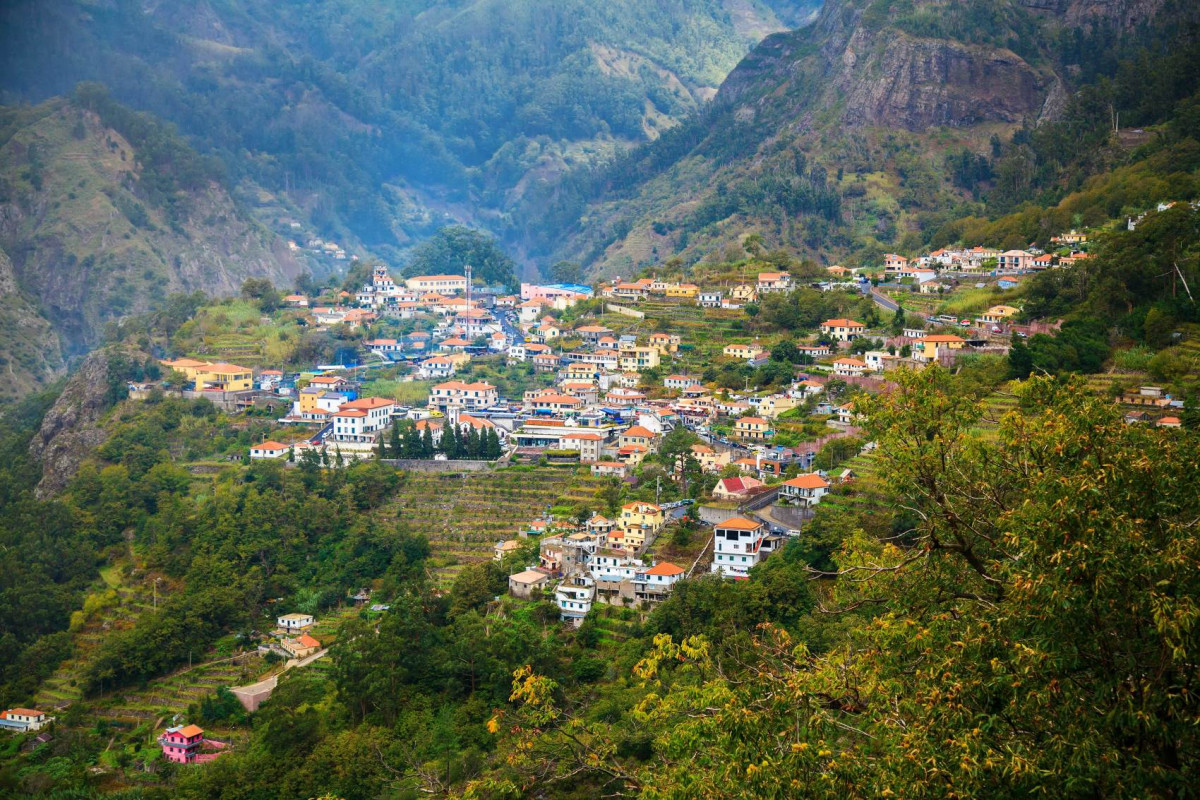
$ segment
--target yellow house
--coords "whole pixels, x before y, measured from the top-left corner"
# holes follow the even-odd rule
[[[180,372],[195,384],[196,390],[247,391],[253,389],[253,371],[249,368],[226,363],[215,363],[184,358],[173,361],[163,361],[162,364],[170,369]]]
[[[730,299],[736,302],[743,303],[747,303],[754,302],[757,298],[757,291],[754,285],[748,284],[741,284],[732,288],[729,293]]]
[[[1015,307],[1007,305],[998,305],[990,308],[980,316],[985,323],[999,323],[1019,313],[1019,309]]]
[[[649,346],[635,346],[621,350],[619,357],[619,370],[635,372],[658,367],[660,363],[660,352],[657,347]]]
[[[209,362],[186,358],[182,358],[174,360],[162,360],[160,364],[170,370],[173,370],[182,374],[190,381],[194,381],[199,371],[208,366]]]
[[[920,340],[920,344],[923,348],[923,357],[925,361],[932,361],[937,359],[939,349],[952,350],[962,349],[965,345],[965,340],[955,335],[929,335]]]
[[[797,399],[782,395],[772,395],[761,399],[758,406],[758,410],[760,415],[769,419],[774,419],[784,412],[797,407],[801,403]]]
[[[623,505],[617,528],[624,534],[624,543],[626,547],[637,548],[644,546],[648,538],[659,531],[665,523],[665,513],[660,507],[654,504],[643,502],[635,502]]]
[[[773,435],[769,421],[761,417],[744,417],[737,420],[734,425],[734,436],[746,440],[767,440]]]
[[[762,347],[756,344],[731,344],[723,347],[723,354],[731,357],[751,360],[759,357],[765,352]]]
[[[651,334],[649,338],[649,344],[658,349],[661,355],[667,355],[677,352],[681,343],[681,336],[669,334],[659,332]]]
[[[677,284],[667,285],[665,293],[667,297],[682,298],[694,298],[698,295],[699,289],[698,285],[687,283],[682,284]]]

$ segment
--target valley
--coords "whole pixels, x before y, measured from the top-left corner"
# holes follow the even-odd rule
[[[114,2],[17,0],[0,8],[0,418],[0,797],[99,800],[519,798],[1185,798],[1197,783],[1200,407],[1200,9],[1182,0],[826,0],[675,0],[660,4],[474,0]]]

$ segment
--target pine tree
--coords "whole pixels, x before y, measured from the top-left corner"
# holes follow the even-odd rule
[[[420,452],[418,457],[425,459],[432,458],[435,452],[434,444],[430,427],[427,425],[423,432],[421,443]]]
[[[390,433],[391,443],[390,452],[391,458],[397,459],[402,457],[402,451],[401,432],[398,425],[394,424],[391,429]]]

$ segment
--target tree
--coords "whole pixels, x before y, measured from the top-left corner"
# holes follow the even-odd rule
[[[906,324],[905,312],[901,306],[898,305],[891,323],[890,331],[894,336],[898,336],[902,334]]]
[[[549,276],[551,280],[557,283],[578,284],[583,282],[585,275],[582,267],[579,263],[565,260],[554,263],[549,270]]]
[[[1195,781],[1200,678],[1193,666],[1200,649],[1200,628],[1192,624],[1200,591],[1200,540],[1193,522],[1200,517],[1200,453],[1194,433],[1124,425],[1120,409],[1076,382],[1034,377],[1017,390],[1026,415],[1007,414],[996,433],[978,430],[984,407],[978,394],[961,390],[947,370],[891,373],[899,391],[860,400],[870,438],[879,443],[879,473],[892,502],[913,510],[910,532],[878,539],[850,530],[838,553],[825,611],[840,614],[838,640],[825,652],[815,651],[779,625],[768,625],[733,658],[719,658],[720,638],[688,631],[739,606],[704,599],[702,581],[687,581],[655,612],[665,630],[632,672],[653,697],[638,723],[658,732],[649,763],[612,751],[602,764],[628,788],[654,786],[654,794],[779,797],[803,794],[830,800],[861,795],[904,796],[918,792],[947,797],[1169,797],[1186,795]],[[513,728],[539,758],[551,760],[541,774],[578,768],[580,752],[551,745],[583,727],[554,701],[558,694],[527,670],[517,676],[513,697],[522,704]],[[812,601],[788,596],[798,575],[759,580],[764,591],[777,591],[781,608]],[[588,730],[592,748],[613,741],[602,731]],[[787,548],[764,565],[785,569]],[[689,613],[665,613],[689,600]],[[733,660],[751,668],[731,676]]]
[[[516,275],[515,264],[501,249],[495,240],[486,233],[462,226],[455,225],[442,228],[432,237],[418,245],[403,272],[406,277],[427,274],[448,274],[463,275],[465,265],[472,265],[474,277],[486,284],[499,284],[511,290],[516,288]]]

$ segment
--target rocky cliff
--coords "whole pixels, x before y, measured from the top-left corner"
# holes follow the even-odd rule
[[[1174,0],[828,0],[811,26],[766,37],[727,77],[707,111],[664,142],[623,163],[588,206],[569,222],[575,227],[557,235],[551,257],[583,261],[603,275],[623,274],[678,254],[686,262],[733,246],[748,230],[762,234],[770,246],[782,245],[819,260],[845,258],[855,246],[885,250],[922,225],[920,217],[975,198],[946,177],[948,152],[992,153],[992,140],[1007,142],[1016,131],[1058,119],[1085,72],[1090,79],[1112,68],[1123,41],[1142,42],[1200,17],[1200,4]]]
[[[44,417],[40,428],[30,443],[30,455],[41,464],[42,476],[36,490],[38,498],[50,497],[64,489],[75,475],[82,461],[106,440],[107,435],[99,423],[110,406],[107,396],[112,354],[108,349],[100,349],[89,354],[67,382],[60,396]],[[139,359],[144,360],[146,356],[139,353]]]

